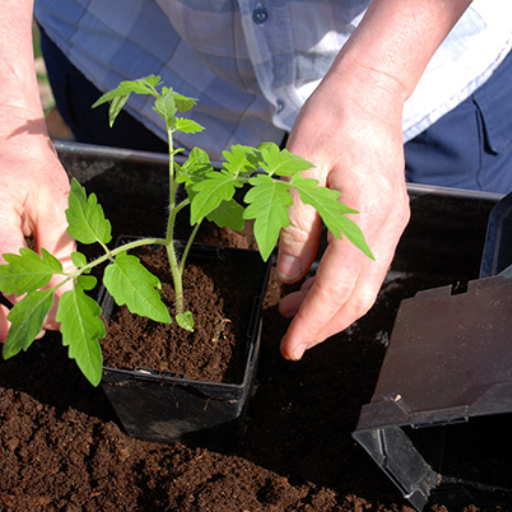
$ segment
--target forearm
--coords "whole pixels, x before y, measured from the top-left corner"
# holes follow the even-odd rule
[[[0,139],[10,136],[12,130],[27,122],[38,123],[40,129],[44,130],[44,121],[35,72],[32,39],[32,28],[33,0],[2,0],[2,7],[0,11],[0,79],[0,114],[2,118],[2,124],[0,130]]]
[[[360,24],[343,49],[332,67],[327,79],[346,80],[347,75],[352,76],[356,81],[383,88],[389,93],[395,94],[404,102],[413,92],[427,65],[439,46],[470,4],[472,0],[373,0]]]

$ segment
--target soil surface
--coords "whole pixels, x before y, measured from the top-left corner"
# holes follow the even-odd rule
[[[235,253],[229,261],[225,261],[228,256],[217,259],[212,254],[202,265],[190,255],[183,277],[184,310],[192,312],[194,320],[194,330],[190,332],[180,328],[174,319],[171,324],[159,323],[131,313],[126,306],[115,310],[111,316],[106,338],[102,342],[105,367],[133,370],[139,367],[180,374],[186,379],[213,382],[242,383],[248,349],[248,332],[254,300],[261,296],[267,268],[256,254],[241,252]],[[169,273],[169,266],[165,250],[161,247],[143,247],[133,252],[151,273],[159,278],[162,285],[162,299],[169,309],[173,312],[175,295]]]
[[[285,292],[272,271],[263,314],[264,319],[257,391],[251,402],[245,443],[233,453],[225,454],[175,443],[168,445],[147,442],[132,438],[125,434],[101,388],[92,388],[69,359],[57,333],[50,333],[32,346],[28,352],[0,364],[0,510],[22,512],[77,511],[276,512],[413,511],[397,489],[351,436],[356,426],[361,407],[371,399],[398,305],[403,298],[412,296],[419,289],[434,286],[435,282],[403,275],[385,285],[374,308],[350,329],[309,351],[299,363],[286,362],[279,354],[279,343],[289,323],[276,311],[280,296]],[[252,244],[242,237],[233,244],[246,246]],[[445,507],[433,504],[431,511],[447,511]],[[471,505],[464,510],[474,512],[480,509]]]

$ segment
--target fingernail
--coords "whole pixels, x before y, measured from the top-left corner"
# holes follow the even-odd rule
[[[293,354],[294,360],[298,361],[299,360],[303,357],[304,354],[307,349],[307,346],[303,344],[304,345],[299,345],[295,350]]]
[[[278,273],[283,280],[292,280],[298,277],[300,274],[301,269],[300,264],[300,260],[297,258],[288,254],[284,254],[279,258],[277,267]]]

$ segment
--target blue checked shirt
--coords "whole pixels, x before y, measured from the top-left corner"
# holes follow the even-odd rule
[[[326,73],[340,49],[357,26],[370,0],[65,0],[35,0],[35,16],[50,37],[84,75],[102,91],[114,88],[120,81],[155,74],[161,75],[164,83],[179,92],[199,99],[199,105],[193,110],[193,118],[207,128],[203,134],[190,136],[180,134],[179,142],[187,148],[200,144],[215,158],[219,158],[223,150],[236,143],[256,145],[263,141],[279,141],[292,126],[300,108]],[[406,103],[403,119],[404,141],[410,140],[466,98],[488,78],[512,47],[512,2],[508,0],[475,0],[434,56],[411,98]],[[165,138],[164,127],[153,110],[149,98],[131,95],[128,110],[152,131]]]

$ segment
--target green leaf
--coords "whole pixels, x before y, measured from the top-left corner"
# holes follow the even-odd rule
[[[3,347],[3,358],[7,359],[17,354],[22,350],[26,351],[43,328],[44,321],[50,310],[53,303],[54,289],[46,289],[48,290],[37,291],[27,294],[21,301],[17,302],[8,314],[8,319],[11,323],[6,340]]]
[[[97,283],[97,278],[93,276],[90,276],[82,275],[77,278],[77,282],[78,284],[83,290],[88,291],[92,290],[96,287]]]
[[[62,266],[59,260],[43,248],[40,257],[35,251],[25,248],[20,248],[20,255],[14,254],[4,254],[3,256],[7,264],[0,265],[0,289],[8,295],[13,294],[21,295],[25,293],[34,291],[47,285],[54,274],[62,273]]]
[[[161,286],[159,279],[148,271],[135,256],[123,252],[116,256],[114,263],[106,267],[104,278],[104,284],[119,306],[126,304],[130,312],[147,317],[158,322],[171,323],[171,317],[156,288]]]
[[[114,89],[102,95],[91,107],[94,108],[106,103],[111,102],[109,109],[109,121],[110,127],[112,127],[118,115],[128,100],[131,93],[146,95],[150,94],[157,97],[158,93],[155,88],[160,84],[160,76],[151,75],[146,77],[131,81],[123,81]]]
[[[207,152],[199,148],[195,147],[191,151],[189,156],[185,163],[181,166],[177,166],[177,182],[182,183],[186,182],[189,185],[195,184],[203,179],[208,172],[213,172],[213,167],[211,163],[210,158]]]
[[[245,219],[255,219],[254,228],[254,233],[262,258],[266,261],[272,252],[277,242],[281,228],[289,226],[289,217],[288,208],[293,202],[289,190],[289,184],[275,179],[268,175],[262,174],[250,179],[249,183],[253,186],[247,193],[244,199],[249,205],[245,211],[244,216]]]
[[[318,181],[310,178],[305,178],[299,174],[295,174],[290,181],[291,186],[295,187],[298,192],[301,199],[304,203],[312,206],[317,210],[326,226],[334,236],[341,239],[343,234],[368,257],[374,258],[365,240],[363,233],[356,223],[346,217],[345,214],[358,212],[342,204],[338,200],[341,192],[324,187],[318,186]]]
[[[205,176],[204,180],[197,183],[192,187],[194,194],[191,198],[191,225],[194,225],[215,210],[222,202],[231,200],[235,193],[237,187],[241,186],[240,180],[236,177],[224,171],[218,171],[216,172],[208,172]]]
[[[174,91],[173,94],[175,103],[177,108],[180,113],[184,113],[188,111],[194,107],[197,103],[197,99],[185,96]]]
[[[157,75],[149,75],[149,76],[130,81],[121,81],[118,86],[102,95],[92,106],[92,109],[109,102],[116,98],[131,94],[132,92],[138,94],[146,95],[150,94],[156,96],[157,93],[156,88],[161,82],[161,77]]]
[[[105,326],[100,316],[102,311],[98,303],[83,291],[80,286],[75,285],[74,289],[66,292],[60,297],[56,320],[61,323],[60,327],[63,345],[69,347],[68,353],[69,357],[74,359],[85,377],[96,387],[101,380],[102,372],[102,358],[101,347],[98,340],[104,337],[106,333]]]
[[[238,144],[231,147],[231,151],[224,151],[223,155],[226,161],[223,165],[223,168],[235,176],[242,174],[245,175],[249,174],[250,175],[261,166],[262,162],[260,153],[251,147]]]
[[[188,331],[193,332],[194,330],[194,320],[191,311],[185,311],[187,312],[182,312],[177,314],[176,316],[176,320],[179,326]]]
[[[124,107],[127,102],[129,98],[130,94],[125,94],[117,97],[112,100],[109,106],[109,127],[112,128],[118,116]]]
[[[71,258],[73,263],[76,267],[80,268],[86,265],[87,264],[87,260],[86,256],[82,253],[77,251],[71,254]]]
[[[190,134],[202,132],[204,129],[204,127],[198,123],[192,120],[184,118],[175,118],[175,129],[184,133]]]
[[[171,89],[166,89],[166,92],[156,99],[155,104],[154,102],[153,110],[159,114],[164,120],[167,126],[170,127],[174,126],[176,121],[175,116],[177,109],[175,102],[173,90]]]
[[[93,192],[88,198],[85,189],[81,186],[77,180],[73,177],[69,198],[69,206],[66,212],[66,217],[69,225],[67,231],[76,240],[84,244],[91,244],[96,242],[100,242],[106,244],[111,241],[111,227],[110,223],[105,217],[102,207],[98,204],[96,196]]]
[[[268,143],[264,146],[260,146],[262,156],[265,162],[262,167],[269,175],[276,175],[284,177],[288,177],[300,171],[305,171],[315,166],[312,163],[295,154],[290,152],[286,149],[280,150],[276,144]]]
[[[238,202],[233,199],[228,201],[224,201],[214,210],[207,216],[208,220],[215,223],[220,228],[227,227],[239,231],[243,230],[245,223],[243,215],[244,213],[244,209]]]

